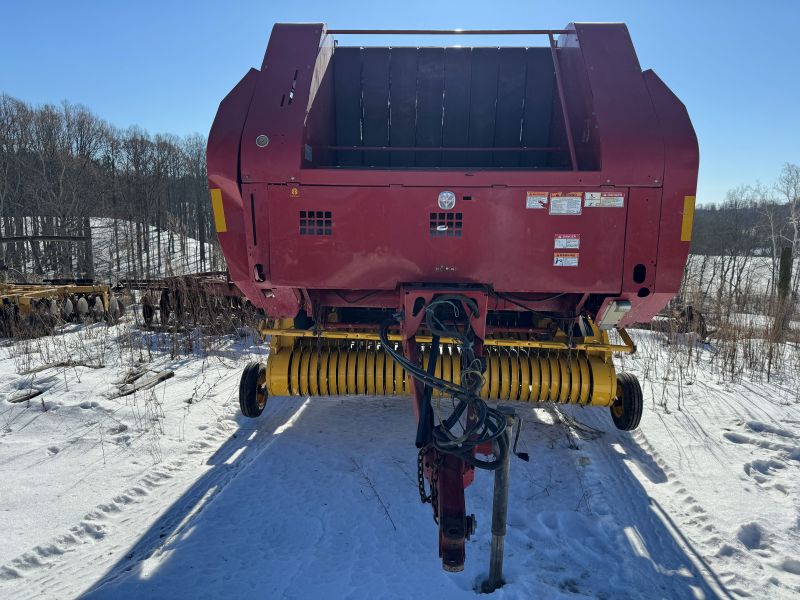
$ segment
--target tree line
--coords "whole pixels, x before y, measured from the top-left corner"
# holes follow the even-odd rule
[[[695,216],[694,237],[692,244],[692,253],[718,255],[729,249],[730,244],[734,244],[743,252],[767,255],[775,252],[776,248],[786,245],[796,247],[800,241],[800,166],[786,162],[775,182],[771,185],[760,183],[739,186],[729,190],[723,202],[698,206]]]
[[[206,178],[206,139],[198,134],[182,137],[166,134],[151,135],[138,127],[120,129],[99,118],[84,106],[69,104],[34,106],[7,95],[0,95],[0,270],[0,278],[35,280],[45,278],[87,278],[114,280],[125,277],[142,278],[189,271],[224,269],[224,261],[212,230]]]
[[[691,248],[692,255],[713,256],[733,264],[747,258],[756,257],[768,262],[771,272],[771,279],[776,285],[782,253],[791,257],[796,264],[800,256],[800,165],[785,163],[773,185],[759,183],[739,186],[729,190],[724,201],[718,204],[699,206],[695,213],[694,232]],[[791,288],[796,294],[800,289],[800,269],[793,269]]]
[[[717,330],[716,341],[733,353],[739,352],[741,340],[762,340],[767,346],[754,346],[749,359],[769,376],[781,362],[783,353],[780,343],[788,339],[798,342],[800,331],[793,323],[796,315],[795,309],[800,293],[800,187],[800,166],[786,162],[773,184],[756,183],[730,189],[723,203],[699,207],[695,214],[694,232],[691,252],[678,301],[688,304],[701,311]],[[728,364],[738,364],[737,359]]]

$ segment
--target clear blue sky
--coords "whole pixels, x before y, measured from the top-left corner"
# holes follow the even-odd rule
[[[373,1],[135,0],[3,0],[0,45],[0,91],[36,104],[65,100],[86,105],[99,115],[117,126],[139,125],[152,132],[207,133],[219,101],[251,66],[259,66],[273,22],[322,21],[339,28],[559,28],[571,21],[622,21],[628,24],[643,68],[653,68],[686,104],[698,134],[701,156],[698,202],[716,202],[730,187],[759,180],[771,184],[784,162],[800,163],[800,7],[798,0],[585,0]]]

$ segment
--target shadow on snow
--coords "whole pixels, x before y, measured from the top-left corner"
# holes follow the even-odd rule
[[[83,594],[83,598],[310,598],[389,598],[470,597],[487,572],[490,537],[492,476],[480,471],[467,493],[467,508],[477,514],[479,532],[468,542],[466,571],[460,574],[442,573],[437,553],[437,531],[428,507],[420,505],[417,489],[413,418],[406,398],[271,398],[265,413],[258,420],[246,420],[207,462],[211,468],[165,511],[112,568]],[[714,582],[714,575],[676,527],[651,499],[626,464],[630,460],[654,483],[666,482],[667,476],[630,435],[612,432],[571,444],[561,427],[541,421],[528,408],[520,407],[526,422],[520,442],[531,455],[530,464],[513,459],[508,534],[506,540],[506,586],[494,594],[503,598],[718,598],[701,571]],[[598,420],[605,430],[614,429],[607,417]]]

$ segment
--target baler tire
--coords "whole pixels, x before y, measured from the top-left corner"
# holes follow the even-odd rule
[[[251,362],[245,368],[240,379],[239,390],[239,402],[241,411],[244,416],[250,418],[256,418],[262,413],[266,405],[268,395],[266,387],[266,368],[264,364],[259,362]]]
[[[637,378],[633,375],[629,373],[619,373],[617,376],[617,396],[615,401],[610,407],[611,416],[615,426],[620,430],[625,431],[631,431],[636,429],[639,425],[642,416],[643,408],[643,396],[641,387]]]

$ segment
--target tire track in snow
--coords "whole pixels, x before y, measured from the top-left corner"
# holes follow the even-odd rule
[[[270,401],[270,413],[258,422],[255,429],[235,428],[228,419],[221,421],[202,438],[193,442],[182,457],[154,467],[134,485],[95,508],[66,532],[40,545],[0,567],[0,589],[2,597],[20,599],[47,597],[65,598],[78,596],[90,585],[101,578],[111,580],[121,572],[107,573],[109,568],[124,559],[129,565],[126,570],[156,554],[172,538],[185,530],[208,503],[245,467],[251,463],[277,439],[282,425],[296,417],[305,405],[298,407],[296,398],[277,398]],[[151,524],[160,517],[164,522],[159,532],[153,532],[149,538],[140,538],[141,532],[149,530]],[[153,503],[176,513],[173,518],[165,520],[153,511]],[[205,467],[219,454],[229,468]],[[193,489],[192,484],[195,480],[204,482],[201,488]],[[200,467],[193,466],[198,457],[203,459]],[[208,471],[198,477],[196,473],[204,468]],[[126,555],[122,554],[128,546],[134,548]],[[180,497],[180,504],[172,503]]]

